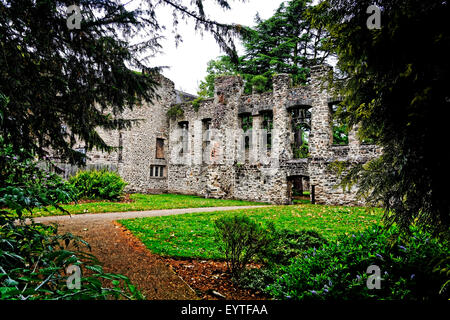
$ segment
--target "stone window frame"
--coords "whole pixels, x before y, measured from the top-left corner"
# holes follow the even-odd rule
[[[335,142],[334,135],[334,128],[340,124],[336,124],[337,120],[335,117],[335,113],[339,107],[339,103],[337,102],[331,102],[327,105],[329,106],[330,114],[330,119],[331,139],[331,145],[336,147],[343,146],[348,146],[349,144],[348,138],[349,136],[349,132],[347,127],[347,131],[346,136],[347,142],[345,143],[339,143]],[[345,124],[341,124],[339,125],[343,125]]]
[[[156,179],[160,178],[159,179],[167,178],[166,177],[167,170],[165,165],[150,165],[150,178]]]
[[[123,163],[123,136],[122,132],[119,132],[118,141],[118,161],[119,163]]]
[[[240,113],[239,116],[240,125],[240,129],[243,130],[244,136],[244,146],[245,150],[249,150],[251,148],[252,142],[252,138],[253,124],[253,115],[250,113]],[[249,131],[250,129],[250,133],[248,135],[247,131]]]
[[[273,140],[272,132],[274,124],[274,115],[273,110],[267,110],[263,111],[260,111],[259,113],[261,117],[261,128],[262,130],[266,130],[267,140],[267,149],[269,152],[272,148]]]
[[[205,118],[201,120],[202,122],[202,162],[205,163],[207,162],[205,158],[209,156],[206,153],[211,142],[211,133],[212,119],[210,118]]]
[[[155,159],[165,159],[165,139],[163,138],[158,137],[156,138],[155,153]],[[160,149],[161,153],[158,152]],[[162,156],[161,154],[162,152]]]
[[[179,139],[181,146],[180,155],[181,157],[189,153],[189,121],[181,121],[179,122],[178,123],[178,128],[183,131],[181,131],[182,133],[180,136],[180,141]]]
[[[293,133],[294,137],[292,144],[293,159],[301,159],[309,157],[309,138],[311,134],[312,124],[312,105],[300,104],[299,105],[293,106],[289,108],[290,121],[291,131]],[[308,152],[302,156],[297,153],[296,150],[302,148],[306,141],[308,144]],[[302,136],[299,140],[303,142],[299,145],[296,144],[296,136],[298,136],[298,132],[302,132]],[[305,131],[299,128],[298,130],[294,129],[298,126],[304,126]],[[308,132],[307,139],[303,139],[303,134]]]

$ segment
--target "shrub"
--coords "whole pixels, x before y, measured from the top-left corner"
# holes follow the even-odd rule
[[[299,255],[306,250],[312,248],[318,249],[328,241],[315,231],[305,230],[296,231],[283,229],[279,230],[275,230],[273,226],[269,227],[273,239],[269,246],[263,249],[261,257],[269,264],[283,265],[288,264],[291,258],[293,258]]]
[[[262,75],[257,75],[252,78],[251,82],[253,90],[254,90],[259,93],[261,93],[267,91],[268,83],[268,78]]]
[[[14,153],[11,146],[5,145],[2,141],[0,136],[0,208],[5,207],[15,210],[16,214],[21,218],[23,211],[27,211],[31,212],[32,208],[37,207],[47,210],[44,206],[52,205],[61,210],[66,211],[58,205],[66,203],[76,200],[76,191],[72,186],[56,174],[39,168],[35,160],[30,154],[23,152],[19,154]]]
[[[215,220],[216,236],[219,243],[219,249],[225,256],[228,268],[234,278],[238,278],[241,272],[249,262],[259,254],[264,247],[269,245],[271,241],[271,237],[267,233],[261,226],[246,216],[239,216],[235,215],[231,217],[225,217]]]
[[[84,246],[88,247],[87,243],[80,239],[69,234],[58,235],[56,226],[47,226],[36,223],[26,224],[22,219],[18,223],[15,217],[2,212],[0,216],[0,300],[54,300],[117,299],[121,298],[134,299],[142,299],[140,292],[132,285],[127,277],[116,274],[104,273],[102,268],[93,256],[80,250]],[[88,275],[81,274],[79,289],[72,289],[67,285],[68,275],[65,270],[70,266],[76,266],[87,271]]]
[[[34,207],[44,207],[52,205],[64,211],[58,204],[73,199],[69,186],[55,175],[38,168],[32,156],[26,154],[14,155],[9,147],[2,144],[0,138],[0,161],[2,165],[0,185],[0,208],[6,207],[11,210],[0,210],[0,300],[83,299],[113,299],[118,298],[141,299],[142,297],[138,290],[132,285],[127,277],[121,275],[104,273],[94,256],[82,251],[84,247],[89,248],[88,244],[81,239],[70,234],[58,234],[57,227],[39,224],[34,222],[26,223],[22,215],[26,210],[31,213]],[[80,275],[80,289],[70,289],[67,284],[68,276],[65,269],[70,266],[83,267],[89,275]]]
[[[242,272],[238,282],[242,287],[263,292],[267,292],[269,286],[273,284],[280,275],[280,269],[281,265],[287,265],[294,258],[300,255],[305,251],[311,248],[319,248],[327,242],[319,233],[309,230],[303,230],[297,231],[282,229],[276,230],[273,224],[270,224],[267,230],[272,239],[268,246],[262,248],[259,256],[262,261],[266,263],[261,269],[249,269]]]
[[[198,112],[201,102],[205,99],[201,96],[191,101],[191,103],[193,107],[193,109],[197,112]]]
[[[400,299],[419,300],[446,299],[450,297],[448,289],[441,290],[445,278],[441,273],[433,271],[436,263],[449,255],[449,245],[434,239],[428,234],[411,228],[412,235],[399,234],[397,227],[386,230],[378,226],[374,226],[361,233],[350,236],[344,236],[317,249],[310,249],[305,252],[303,257],[294,259],[291,264],[280,269],[280,276],[274,284],[270,286],[268,291],[276,298],[289,299],[355,300],[362,299],[385,299],[389,300]],[[381,289],[369,289],[366,284],[370,274],[365,273],[370,265],[377,265],[381,270]],[[450,268],[448,262],[444,268]]]
[[[182,117],[184,114],[182,107],[178,104],[173,106],[167,111],[167,114],[169,118],[173,118]]]
[[[116,172],[110,172],[106,170],[92,170],[90,171],[80,171],[74,176],[69,179],[69,182],[75,189],[79,198],[95,199],[118,200],[122,196],[124,188],[127,184]]]
[[[246,269],[241,272],[238,284],[243,288],[263,292],[267,292],[269,286],[274,283],[279,275],[279,270],[275,267],[270,267],[268,268],[252,268]]]

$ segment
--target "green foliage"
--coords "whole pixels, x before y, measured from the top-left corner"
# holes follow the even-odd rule
[[[10,100],[0,113],[4,115],[0,130],[5,136],[6,142],[12,145],[15,151],[24,148],[42,158],[51,150],[65,160],[82,164],[86,155],[74,150],[75,143],[85,142],[87,150],[97,149],[103,151],[110,151],[114,149],[103,140],[97,130],[126,129],[136,123],[137,119],[123,119],[120,115],[125,111],[136,107],[143,101],[151,103],[158,98],[159,73],[162,68],[148,68],[146,57],[161,49],[163,26],[157,12],[157,0],[149,0],[148,4],[132,8],[116,1],[75,1],[81,8],[82,17],[80,28],[71,30],[66,25],[72,21],[66,12],[67,1],[56,0],[52,1],[42,0],[31,1],[5,0],[0,3],[0,71],[1,93]],[[197,0],[189,4],[174,0],[165,0],[164,4],[173,12],[173,31],[176,43],[182,39],[176,28],[181,19],[194,22],[196,30],[213,34],[220,47],[231,56],[235,55],[233,39],[239,30],[238,26],[218,23],[208,18],[202,0]],[[225,0],[213,0],[220,8],[229,9],[231,5]],[[61,130],[63,125],[68,130]]]
[[[450,290],[450,255],[448,255],[448,256],[439,261],[438,262],[435,266],[433,270],[433,272],[437,272],[438,273],[442,276],[443,282],[439,293],[442,294],[444,291],[449,292]]]
[[[344,97],[343,104],[347,107],[341,118],[351,127],[358,125],[358,135],[361,140],[372,140],[383,148],[383,156],[369,164],[349,171],[354,177],[346,179],[359,182],[361,195],[365,195],[371,203],[381,203],[385,209],[387,224],[395,223],[406,231],[414,222],[426,229],[445,236],[450,228],[450,199],[448,195],[448,166],[450,155],[434,144],[448,135],[447,122],[449,111],[448,84],[450,80],[450,31],[446,22],[450,13],[450,4],[446,1],[437,1],[427,4],[418,0],[381,0],[376,3],[381,9],[381,29],[367,29],[366,23],[369,16],[366,11],[373,1],[330,0],[322,2],[315,20],[316,26],[325,26],[329,32],[332,49],[338,56],[337,68],[341,75],[332,82],[335,95]]]
[[[298,148],[294,148],[293,153],[294,160],[295,159],[301,159],[308,158],[309,156],[309,149],[308,144],[304,144]]]
[[[81,249],[90,247],[81,239],[70,234],[58,234],[57,227],[44,225],[26,221],[23,216],[24,212],[32,213],[34,208],[41,208],[48,211],[47,206],[53,206],[60,210],[65,210],[58,204],[75,200],[77,195],[71,186],[56,175],[39,168],[32,157],[25,150],[19,155],[14,154],[12,147],[0,143],[0,160],[2,164],[0,195],[0,240],[0,300],[37,300],[50,299],[54,300],[87,299],[116,299],[120,298],[141,299],[141,295],[125,276],[104,273],[94,257]],[[70,266],[78,266],[81,270],[85,269],[87,275],[82,275],[79,289],[70,290],[67,284],[68,276],[65,269]]]
[[[330,163],[329,162],[328,168],[331,172],[332,171],[339,176],[340,176],[350,167],[350,163],[347,161],[342,161],[336,160]]]
[[[273,227],[268,228],[273,240],[271,244],[264,249],[261,255],[264,261],[270,265],[283,265],[288,264],[291,258],[297,257],[303,252],[310,248],[319,248],[328,241],[322,237],[318,232],[309,230],[291,230],[283,229],[277,230]]]
[[[262,75],[255,75],[251,80],[252,90],[253,90],[259,93],[266,91],[266,90],[268,83],[268,78]]]
[[[303,144],[297,148],[294,144],[293,149],[293,155],[294,159],[301,159],[308,158],[310,154],[309,153],[309,145],[308,138],[305,132],[303,131],[301,132],[302,136],[302,138]]]
[[[214,86],[215,78],[219,76],[230,75],[237,75],[237,69],[229,56],[221,56],[214,60],[210,60],[207,65],[207,75],[204,81],[201,82],[199,88],[199,93],[198,91],[199,96],[207,98],[214,97],[214,92],[215,84]]]
[[[214,93],[214,78],[218,75],[241,75],[245,83],[244,93],[251,94],[253,84],[257,82],[256,88],[257,92],[272,91],[272,76],[277,73],[287,73],[291,75],[294,85],[306,83],[309,73],[309,66],[323,63],[329,54],[327,43],[327,33],[323,25],[315,29],[311,24],[311,19],[314,8],[309,0],[293,0],[282,3],[273,16],[266,20],[262,20],[259,16],[255,17],[256,26],[252,28],[246,27],[241,29],[241,37],[246,53],[235,61],[229,57],[223,56],[209,62],[207,72],[208,74],[200,89],[207,88],[208,96],[212,97]]]
[[[50,205],[60,210],[64,210],[59,204],[66,203],[76,200],[76,193],[72,186],[63,180],[56,174],[39,168],[36,162],[29,153],[23,151],[19,154],[15,153],[11,145],[5,145],[1,136],[0,137],[0,207],[5,207],[11,209],[20,217],[26,211],[31,213],[33,208],[41,208],[47,210],[46,206]]]
[[[204,213],[193,213],[171,216],[121,220],[120,222],[145,244],[150,251],[160,255],[184,258],[213,259],[224,260],[225,256],[219,249],[215,234],[214,221],[221,218],[236,214],[244,215],[266,227],[272,222],[280,229],[285,229],[293,231],[308,230],[317,231],[328,240],[334,239],[341,234],[347,234],[360,231],[374,223],[379,223],[381,219],[381,210],[368,211],[367,208],[303,204],[298,206],[272,206],[261,208],[235,210],[226,212],[221,211]],[[155,199],[148,200],[150,205],[159,201],[159,208],[189,207],[233,205],[233,200],[201,199],[195,197],[168,195],[166,199],[165,195],[161,200]],[[255,205],[256,203],[239,202],[235,205]]]
[[[257,25],[253,28],[246,28],[243,33],[243,44],[245,49],[245,53],[240,62],[240,68],[244,74],[259,75],[263,75],[269,79],[275,73],[287,73],[292,75],[294,85],[306,82],[310,66],[323,62],[328,55],[327,51],[324,50],[322,43],[326,36],[326,31],[322,28],[314,29],[311,25],[308,16],[308,11],[312,8],[309,0],[293,0],[288,2],[282,3],[273,16],[266,20],[261,20],[258,15],[255,19]]]
[[[196,112],[199,110],[200,106],[200,103],[205,99],[201,96],[197,97],[199,98],[194,99],[191,103],[193,107]]]
[[[167,112],[168,117],[173,118],[182,117],[184,114],[184,112],[181,106],[179,105],[173,105],[172,108],[171,106]]]
[[[4,212],[0,212],[0,300],[68,300],[117,299],[121,298],[132,299],[142,299],[140,292],[132,285],[127,277],[115,274],[105,273],[94,257],[81,249],[90,247],[81,239],[70,234],[59,234],[56,226],[48,226],[36,223],[26,223],[21,219],[18,223],[15,216],[9,216]],[[66,273],[68,266],[77,266],[87,274],[80,274],[80,289],[70,289],[67,284],[70,274]]]
[[[274,283],[279,275],[278,273],[278,269],[274,268],[268,268],[262,267],[264,268],[249,268],[242,271],[239,279],[238,283],[242,288],[254,290],[254,291],[267,292],[270,285]]]
[[[245,216],[235,215],[231,217],[225,217],[215,220],[216,235],[217,239],[220,244],[220,250],[225,256],[228,268],[234,278],[239,278],[240,273],[251,260],[259,254],[261,250],[271,242],[271,240],[264,229],[256,222]]]
[[[444,279],[440,273],[432,271],[436,262],[447,256],[450,251],[448,243],[441,243],[429,234],[419,231],[415,228],[411,229],[411,234],[400,234],[395,226],[387,230],[383,227],[373,226],[365,231],[351,236],[343,236],[318,248],[310,249],[305,252],[303,257],[294,259],[290,265],[281,268],[279,277],[275,284],[271,285],[268,291],[276,298],[307,300],[358,300],[373,299],[402,300],[425,300],[446,299],[450,297],[449,289],[441,290]],[[366,269],[372,265],[377,265],[381,270],[381,289],[368,289],[366,283],[369,276]],[[450,266],[447,260],[446,267]]]
[[[267,231],[271,237],[272,241],[265,247],[261,249],[260,258],[265,264],[261,269],[247,269],[242,272],[238,282],[242,287],[263,292],[267,292],[268,286],[276,282],[276,279],[281,275],[280,268],[283,265],[288,265],[291,259],[301,255],[307,250],[311,248],[319,248],[327,242],[318,232],[307,230],[303,230],[275,229],[274,224],[269,224]]]
[[[69,179],[69,182],[76,191],[79,198],[96,199],[119,200],[127,183],[122,179],[118,173],[105,170],[93,170],[89,171],[80,171]]]
[[[241,128],[242,128],[244,132],[246,132],[250,130],[252,130],[253,126],[253,116],[249,114],[246,115],[242,116],[241,117]]]
[[[341,124],[343,125],[333,125],[332,129],[333,131],[333,145],[348,145],[349,140],[348,139],[348,126],[345,124]]]

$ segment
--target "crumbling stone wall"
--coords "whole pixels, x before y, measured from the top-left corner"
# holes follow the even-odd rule
[[[156,93],[161,97],[152,104],[143,102],[132,110],[127,110],[119,116],[124,119],[137,119],[140,121],[130,129],[126,130],[120,132],[116,130],[110,131],[98,130],[101,136],[107,144],[121,149],[110,153],[101,152],[96,150],[87,152],[88,159],[88,164],[92,164],[108,166],[114,165],[118,172],[128,184],[126,188],[127,192],[161,193],[167,191],[167,182],[168,178],[167,163],[169,151],[169,139],[168,132],[169,124],[167,114],[169,107],[175,102],[176,96],[173,82],[161,76],[158,78],[160,85]],[[156,140],[161,138],[164,142],[164,158],[160,159],[156,158]],[[151,168],[156,166],[163,169],[162,177],[151,175]],[[80,149],[84,146],[80,144]]]
[[[381,151],[378,147],[360,144],[353,130],[349,135],[349,144],[345,146],[333,146],[330,101],[323,79],[333,69],[328,65],[312,67],[309,85],[292,87],[289,75],[276,75],[273,80],[273,91],[243,95],[244,84],[240,76],[225,76],[215,79],[215,98],[203,100],[196,107],[189,101],[176,104],[177,96],[172,82],[161,76],[159,94],[162,98],[152,105],[145,104],[123,114],[123,118],[142,119],[140,125],[124,132],[101,132],[102,136],[109,145],[122,146],[121,151],[106,154],[99,152],[89,152],[89,163],[115,165],[122,176],[129,184],[128,191],[141,192],[164,192],[192,194],[215,198],[233,198],[283,204],[292,203],[292,182],[294,177],[302,177],[303,186],[315,192],[310,195],[318,204],[357,205],[364,204],[356,198],[356,187],[345,192],[337,186],[338,178],[329,165],[336,161],[361,163],[379,155]],[[304,159],[294,159],[293,149],[294,141],[291,114],[292,108],[306,108],[311,111],[311,132],[309,138],[309,156]],[[156,159],[156,139],[164,139],[164,159]],[[151,176],[152,165],[165,168],[163,177]],[[243,118],[251,122],[251,128],[244,132]],[[168,116],[168,109],[177,108],[179,112],[175,115]]]
[[[305,178],[304,186],[314,187],[314,198],[316,203],[354,205],[363,204],[356,197],[355,187],[347,192],[336,186],[339,182],[335,173],[330,170],[330,164],[335,161],[364,162],[379,154],[380,150],[374,146],[361,146],[352,131],[349,135],[349,146],[333,146],[330,107],[330,101],[324,80],[332,68],[326,64],[312,68],[310,84],[292,88],[290,76],[282,74],[273,78],[273,91],[248,95],[243,95],[243,84],[240,77],[226,76],[217,78],[215,84],[215,97],[201,103],[197,111],[190,103],[179,104],[184,114],[170,119],[171,156],[169,163],[168,191],[193,193],[209,197],[222,197],[261,201],[282,204],[292,203],[292,183],[290,178],[297,176],[309,177],[309,183]],[[292,149],[294,134],[291,125],[291,109],[298,107],[311,107],[311,133],[309,137],[310,156],[306,159],[293,159]],[[204,163],[204,132],[202,125],[208,118],[211,122],[211,129],[215,130],[214,139],[209,145],[217,144],[219,157],[211,163]],[[176,150],[179,140],[179,123],[189,123],[189,153],[181,160]],[[271,134],[272,143],[270,151],[264,148],[267,134],[262,127],[264,117],[269,111],[272,115],[273,127]],[[252,128],[250,132],[243,132],[240,121],[243,116],[251,116]],[[245,136],[248,136],[247,149],[243,148]]]

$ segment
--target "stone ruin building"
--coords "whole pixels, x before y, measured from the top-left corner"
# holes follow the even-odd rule
[[[140,124],[127,131],[100,131],[106,143],[120,148],[110,154],[94,151],[88,151],[88,166],[101,167],[106,166],[115,170],[129,183],[127,191],[145,193],[177,193],[198,195],[206,197],[249,200],[279,204],[291,204],[295,190],[297,194],[308,190],[312,203],[339,205],[363,205],[356,197],[356,187],[344,191],[338,185],[339,179],[329,166],[333,161],[365,162],[380,153],[378,146],[359,143],[355,131],[348,132],[348,145],[334,145],[332,130],[333,105],[337,102],[328,95],[323,85],[323,78],[333,67],[326,65],[312,67],[309,84],[292,88],[290,75],[281,74],[273,77],[273,92],[243,94],[244,83],[239,76],[223,76],[216,79],[214,98],[192,101],[195,97],[175,90],[173,82],[160,75],[159,100],[151,104],[145,104],[123,113],[122,118],[141,119]],[[298,152],[306,142],[309,146],[309,155]],[[301,132],[310,133],[306,137]],[[297,128],[308,128],[302,131]]]

